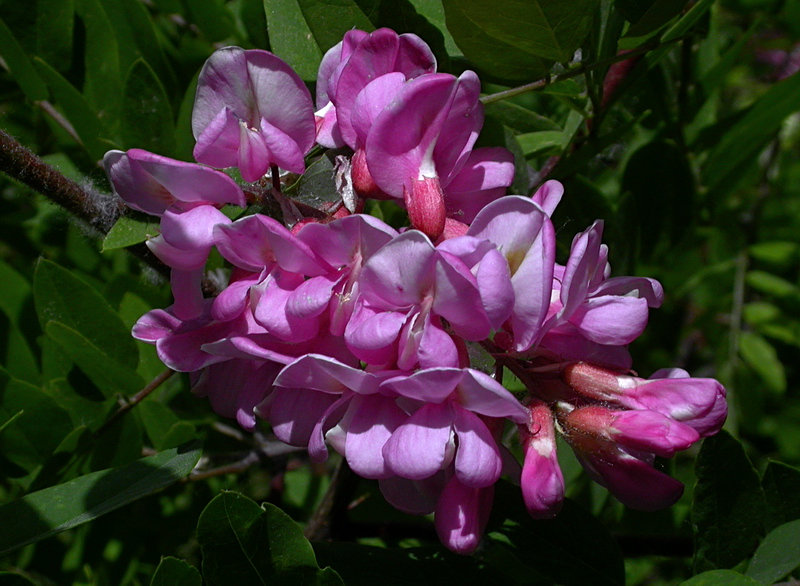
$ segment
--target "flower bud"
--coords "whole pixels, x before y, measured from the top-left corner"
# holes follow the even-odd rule
[[[412,180],[412,186],[410,190],[404,188],[404,197],[412,227],[421,231],[434,241],[438,239],[444,231],[446,211],[443,192],[438,177],[424,177],[420,179]]]
[[[563,502],[565,490],[563,476],[557,460],[556,449],[555,432],[552,413],[546,404],[538,402],[530,406],[530,423],[526,426],[519,426],[525,453],[521,477],[521,488],[524,501],[529,514],[536,519],[553,518],[560,510]]]

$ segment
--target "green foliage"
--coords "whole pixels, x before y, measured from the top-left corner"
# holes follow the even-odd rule
[[[639,373],[679,364],[697,376],[717,376],[727,387],[731,410],[726,432],[705,440],[699,453],[681,453],[667,466],[688,488],[672,510],[649,515],[626,510],[565,459],[570,499],[553,521],[528,519],[516,487],[501,482],[485,542],[473,557],[456,556],[440,547],[429,519],[398,514],[384,502],[376,482],[346,483],[328,528],[334,541],[309,544],[302,533],[331,484],[330,469],[276,444],[266,426],[249,435],[216,417],[206,400],[191,396],[189,376],[166,376],[155,347],[131,339],[129,330],[146,311],[170,304],[166,282],[122,250],[158,235],[158,224],[149,216],[126,211],[107,235],[89,234],[45,198],[12,179],[0,178],[0,544],[0,584],[374,584],[376,574],[387,584],[621,584],[754,585],[799,579],[800,469],[800,116],[800,75],[764,60],[765,50],[791,61],[800,27],[800,2],[763,0],[494,0],[38,0],[26,4],[0,0],[0,126],[71,178],[101,194],[110,190],[98,163],[109,148],[140,148],[184,160],[192,159],[191,110],[199,68],[216,47],[230,45],[271,50],[295,67],[312,92],[321,56],[351,29],[373,30],[383,26],[417,34],[432,46],[442,72],[479,71],[486,96],[513,89],[511,97],[489,99],[480,146],[507,146],[517,157],[513,191],[528,196],[545,178],[563,181],[566,194],[554,216],[563,263],[572,235],[602,217],[614,273],[656,276],[665,286],[665,306],[651,314],[648,332],[631,347]],[[333,154],[314,151],[306,173],[286,190],[297,201],[317,208],[337,200]],[[613,81],[618,51],[633,50],[626,74]],[[370,203],[375,214],[390,220],[399,215],[395,206]],[[185,445],[196,438],[204,440],[203,460],[198,448]],[[537,81],[533,92],[514,89]]]

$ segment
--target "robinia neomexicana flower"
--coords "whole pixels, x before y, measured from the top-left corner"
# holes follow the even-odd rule
[[[541,519],[558,513],[566,491],[557,458],[556,436],[562,435],[590,476],[632,509],[653,510],[674,504],[684,487],[654,466],[655,457],[668,458],[721,428],[726,416],[725,389],[714,379],[692,378],[683,370],[665,369],[645,380],[633,374],[627,346],[644,331],[650,309],[660,306],[664,292],[657,280],[612,275],[600,220],[574,238],[566,265],[557,264],[552,212],[565,195],[559,182],[545,182],[533,196],[505,195],[514,175],[513,155],[503,148],[473,148],[484,121],[478,76],[469,70],[458,77],[438,72],[431,50],[417,37],[383,29],[370,33],[352,30],[322,58],[315,114],[308,90],[287,64],[270,52],[229,47],[215,52],[200,73],[193,119],[196,164],[176,161],[136,149],[106,154],[106,170],[117,194],[132,208],[161,218],[161,234],[147,244],[172,271],[173,306],[148,312],[134,327],[133,336],[154,345],[165,365],[191,374],[194,393],[208,397],[214,410],[250,430],[265,419],[283,442],[308,448],[312,459],[325,460],[329,447],[340,453],[356,473],[378,481],[386,499],[403,512],[434,515],[438,535],[448,548],[467,555],[478,547],[492,504],[494,483],[504,474],[518,481],[530,514]],[[256,212],[233,220],[219,210],[224,205],[246,208],[245,191],[218,168],[237,167],[246,182],[270,181],[276,193],[281,189],[279,169],[301,174],[315,140],[320,147],[350,149],[339,169],[357,204],[285,223]],[[471,361],[469,345],[481,345],[525,384],[525,393],[513,394]],[[372,216],[352,212],[368,198],[392,199],[407,210],[410,226],[399,230]],[[200,286],[212,248],[228,263],[227,284],[209,298]],[[524,462],[503,456],[509,429],[516,430]]]

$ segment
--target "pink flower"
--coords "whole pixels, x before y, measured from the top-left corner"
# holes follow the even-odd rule
[[[257,181],[274,165],[296,173],[301,173],[305,170],[304,156],[313,146],[315,138],[315,126],[311,96],[299,76],[283,61],[267,51],[226,47],[215,52],[206,62],[200,74],[192,119],[192,129],[197,142],[193,154],[199,162],[216,167],[238,167],[245,181]]]
[[[368,34],[359,30],[348,31],[341,42],[329,50],[322,59],[317,80],[317,141],[324,147],[337,148],[347,144],[355,149],[355,133],[350,113],[358,113],[359,109],[355,104],[358,95],[370,82],[394,71],[401,76],[401,81],[436,71],[436,60],[426,43],[417,36],[409,33],[399,35],[390,29],[382,28]]]

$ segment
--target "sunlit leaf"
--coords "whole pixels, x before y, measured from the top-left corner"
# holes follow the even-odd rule
[[[201,455],[199,444],[195,442],[137,461],[121,468],[99,471],[85,475],[63,484],[32,493],[0,507],[0,524],[5,528],[0,534],[0,554],[40,540],[54,534],[80,525],[148,495],[174,483],[190,473]]]

